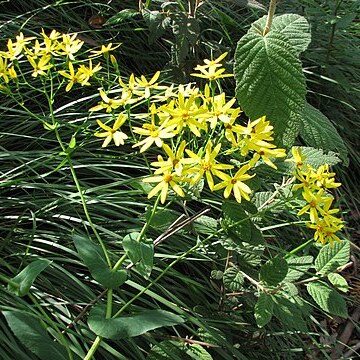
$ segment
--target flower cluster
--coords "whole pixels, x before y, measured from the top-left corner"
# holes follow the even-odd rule
[[[343,220],[333,215],[339,212],[339,208],[332,208],[334,198],[329,191],[342,185],[335,181],[335,172],[330,172],[329,165],[321,165],[317,170],[309,165],[304,163],[304,157],[301,152],[301,149],[294,147],[292,151],[293,158],[288,160],[295,164],[296,168],[295,177],[299,183],[293,186],[293,191],[301,190],[303,199],[308,203],[298,212],[298,215],[308,214],[310,221],[306,223],[308,227],[315,230],[314,239],[322,244],[330,243],[332,245],[334,241],[341,241],[336,233],[344,227]]]
[[[185,189],[194,186],[204,178],[211,192],[224,189],[223,195],[227,199],[232,193],[239,203],[243,199],[250,200],[251,189],[245,182],[256,175],[249,173],[259,160],[276,169],[272,159],[286,156],[284,149],[277,149],[273,142],[273,128],[264,116],[245,125],[240,119],[241,109],[235,106],[236,98],[227,99],[225,92],[216,93],[213,82],[220,78],[234,76],[226,73],[220,62],[228,53],[224,53],[215,60],[205,60],[205,65],[199,65],[194,69],[200,71],[191,75],[209,80],[203,90],[192,84],[165,87],[158,83],[159,71],[148,81],[144,75],[137,77],[132,73],[126,81],[119,79],[119,87],[110,91],[100,90],[101,101],[89,109],[89,112],[106,111],[115,122],[112,128],[98,120],[99,126],[106,132],[96,132],[95,136],[104,137],[103,148],[113,140],[117,146],[124,143],[126,136],[120,127],[125,116],[136,120],[136,126],[130,126],[136,142],[132,146],[142,153],[155,146],[163,152],[151,165],[154,169],[154,175],[143,180],[156,186],[148,193],[149,198],[160,193],[161,202],[165,203],[169,190],[173,190],[180,198],[185,196]],[[141,101],[149,105],[146,113],[129,112],[129,107]],[[236,168],[229,160],[234,157],[240,165]]]
[[[49,70],[53,70],[52,74],[56,74],[60,75],[61,79],[65,78],[68,82],[65,88],[66,92],[70,91],[75,84],[80,84],[81,86],[90,85],[89,80],[96,73],[101,69],[100,63],[93,66],[92,59],[115,48],[108,47],[104,47],[99,51],[93,51],[93,54],[87,60],[85,64],[83,60],[79,66],[76,55],[83,46],[84,42],[77,38],[77,34],[62,34],[54,30],[50,34],[46,34],[43,29],[40,35],[40,39],[33,37],[25,37],[22,32],[16,37],[16,41],[9,39],[7,43],[5,51],[0,51],[0,87],[4,87],[12,79],[15,81],[18,77],[19,73],[24,74],[28,66],[30,66],[32,77],[48,77]]]

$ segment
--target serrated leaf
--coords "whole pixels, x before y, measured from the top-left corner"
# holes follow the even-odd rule
[[[12,286],[10,283],[8,286],[8,290],[12,292],[21,297],[27,294],[39,274],[49,266],[53,262],[46,259],[40,259],[34,261],[28,265],[17,275],[11,279],[11,280],[19,285],[19,287]]]
[[[194,225],[194,226],[197,232],[208,235],[214,234],[217,230],[218,222],[217,220],[211,217],[204,215],[195,220]]]
[[[260,328],[266,325],[271,319],[273,315],[273,306],[274,304],[271,295],[266,293],[262,292],[259,297],[255,306],[254,313],[257,325]]]
[[[327,275],[327,277],[331,284],[339,290],[346,293],[349,289],[349,286],[345,278],[339,274],[337,273],[331,273]]]
[[[311,36],[309,24],[307,20],[302,16],[295,14],[284,14],[274,16],[270,31],[274,31],[283,34],[287,39],[289,43],[296,52],[300,54],[302,52],[306,50],[311,41]],[[267,17],[266,15],[254,22],[251,26],[251,31],[263,33],[266,23]]]
[[[284,281],[288,281],[291,282],[297,280],[303,276],[312,266],[313,268],[313,256],[308,256],[295,257],[295,256],[286,259],[289,269]]]
[[[348,316],[347,308],[345,300],[339,293],[332,289],[326,284],[322,282],[318,281],[319,282],[313,282],[307,285],[307,290],[311,296],[315,301],[321,309],[333,315],[336,315],[345,318]]]
[[[175,341],[165,340],[154,346],[153,346],[151,350],[146,358],[148,360],[183,360],[184,358],[185,347],[184,345],[180,343]]]
[[[236,242],[244,241],[248,243],[251,239],[251,223],[246,213],[243,209],[240,204],[231,201],[227,201],[222,204],[223,216],[223,220],[222,224],[229,236]]]
[[[94,243],[87,237],[75,234],[73,236],[73,240],[79,256],[89,270],[93,278],[105,287],[108,288],[117,288],[127,280],[127,271],[122,269],[115,271],[110,270],[107,263],[103,252],[100,246]]]
[[[254,120],[265,115],[274,127],[275,136],[280,143],[288,146],[292,145],[299,131],[301,115],[304,107],[306,90],[305,81],[300,60],[284,35],[275,31],[270,31],[266,36],[250,31],[241,38],[237,45],[234,71],[236,83],[236,96],[240,105],[248,117]]]
[[[160,209],[153,215],[151,219],[150,226],[160,231],[166,230],[173,223],[180,217],[180,215],[174,211],[173,211],[169,209]],[[150,221],[150,219],[152,212],[152,207],[148,207],[146,211],[145,217],[147,221]]]
[[[344,265],[348,262],[350,254],[350,242],[345,240],[341,242],[335,242],[332,247],[330,244],[328,244],[322,247],[315,261],[315,268],[318,274],[325,275],[333,271],[339,267]]]
[[[221,280],[222,279],[224,274],[223,271],[217,270],[212,270],[211,273],[211,279],[217,280]]]
[[[213,360],[213,357],[199,344],[191,344],[187,351],[187,353],[191,359],[202,360]]]
[[[297,286],[294,284],[290,282],[286,282],[285,279],[283,283],[282,282],[282,287],[281,291],[287,295],[289,297],[293,297],[297,295],[298,295],[299,292]]]
[[[184,322],[183,318],[177,315],[164,310],[145,310],[133,315],[122,316],[115,318],[106,319],[106,308],[102,306],[96,306],[90,312],[88,320],[88,327],[97,335],[109,339],[117,340],[141,335],[147,332],[161,327],[178,325]]]
[[[335,127],[327,117],[311,105],[306,102],[302,118],[302,126],[299,133],[307,145],[316,148],[338,152],[345,166],[349,164],[347,148],[343,140],[340,136]]]
[[[283,296],[279,295],[274,296],[276,304],[274,306],[274,316],[282,322],[284,328],[288,328],[306,332],[307,328],[306,320],[309,314],[309,308],[305,302],[298,296],[287,298]]]
[[[288,264],[285,259],[279,256],[277,256],[267,261],[261,268],[260,271],[260,280],[266,283],[271,286],[275,286],[279,284],[283,280],[284,280],[287,274],[288,270]]]
[[[106,21],[107,22],[103,25],[106,26],[110,26],[120,24],[125,21],[133,18],[141,14],[138,11],[134,9],[124,9],[119,12]]]
[[[244,282],[244,278],[242,274],[237,268],[233,267],[229,267],[224,273],[223,276],[223,280],[225,288],[231,291],[235,292],[240,291]]]
[[[171,21],[170,17],[167,16],[165,12],[155,11],[151,11],[147,9],[144,9],[143,14],[144,19],[149,28],[149,43],[152,44],[165,33],[167,27],[170,26]]]
[[[2,312],[9,326],[15,335],[24,346],[42,360],[48,360],[51,353],[51,360],[67,360],[68,356],[65,348],[53,340],[41,324],[40,320],[30,314],[15,310],[17,311],[4,311]]]
[[[153,243],[146,243],[142,241],[140,242],[137,240],[140,234],[136,232],[129,234],[125,236],[122,242],[122,245],[126,253],[129,258],[135,265],[135,267],[140,273],[143,276],[147,279],[150,275],[153,267],[154,249]]]

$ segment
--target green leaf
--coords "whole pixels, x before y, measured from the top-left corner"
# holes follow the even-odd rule
[[[255,306],[254,313],[256,321],[258,327],[261,328],[267,324],[271,319],[273,315],[273,307],[274,303],[270,294],[269,294],[262,292],[259,297]]]
[[[122,245],[127,255],[131,261],[135,264],[135,268],[139,271],[140,274],[146,278],[149,278],[153,267],[154,249],[153,243],[146,243],[142,241],[137,240],[140,234],[135,232],[125,236],[122,242]]]
[[[223,280],[225,288],[231,291],[235,292],[240,291],[244,282],[244,278],[242,274],[237,268],[233,267],[229,267],[224,273],[223,276]]]
[[[202,360],[213,360],[213,357],[199,344],[191,344],[188,349],[187,352],[191,359]]]
[[[293,329],[305,332],[307,331],[307,326],[306,321],[309,315],[309,308],[307,304],[298,296],[294,296],[289,298],[285,297],[280,294],[278,294],[273,297],[275,303],[274,306],[274,316],[281,321],[285,328]]]
[[[73,236],[73,240],[79,256],[80,258],[88,268],[93,278],[105,287],[108,288],[116,288],[123,284],[127,279],[127,271],[122,269],[116,271],[112,271],[108,266],[106,259],[100,246],[94,243],[87,237],[75,234]]]
[[[125,9],[123,10],[122,10],[110,18],[104,25],[105,26],[109,26],[116,25],[135,17],[141,14],[138,11],[134,9]]]
[[[221,280],[222,279],[224,275],[223,271],[217,270],[212,270],[210,275],[211,279],[217,280]]]
[[[311,105],[306,102],[302,118],[302,126],[300,131],[300,135],[308,146],[325,150],[331,150],[339,153],[340,157],[346,166],[349,164],[347,148],[343,140],[340,136],[335,127],[327,117]]]
[[[331,284],[339,290],[346,293],[349,289],[349,286],[345,278],[339,274],[337,273],[331,273],[327,275],[327,277]]]
[[[238,202],[227,201],[222,204],[223,216],[223,220],[222,224],[229,236],[237,243],[241,241],[249,242],[251,239],[251,223],[246,213]]]
[[[115,340],[120,339],[128,338],[141,335],[151,330],[166,326],[174,326],[184,322],[183,318],[175,314],[162,310],[145,310],[133,315],[119,316],[121,317],[105,319],[106,309],[104,306],[95,306],[89,314],[88,322],[88,326],[96,335]]]
[[[171,23],[171,19],[170,18],[165,12],[155,11],[151,11],[147,9],[143,9],[143,16],[145,21],[149,28],[149,44],[152,44],[160,37],[165,33],[167,27],[169,27]]]
[[[339,293],[332,289],[326,284],[322,282],[318,281],[319,282],[313,282],[307,285],[307,290],[311,296],[315,301],[321,309],[333,315],[336,315],[347,319],[348,315],[347,308],[345,300]]]
[[[213,234],[217,231],[218,221],[215,219],[211,217],[204,215],[202,215],[202,216],[195,220],[194,222],[194,226],[197,232],[207,235],[209,235]]]
[[[180,343],[175,341],[165,340],[152,347],[151,350],[146,358],[148,360],[184,360],[185,346]]]
[[[313,268],[313,256],[308,256],[295,257],[295,256],[286,259],[289,269],[287,274],[284,280],[290,282],[295,281],[302,277],[312,266]]]
[[[14,293],[19,296],[25,296],[29,291],[37,276],[46,268],[53,262],[45,259],[40,259],[34,261],[28,265],[17,275],[10,280],[14,281],[20,286],[18,287],[12,286],[10,283],[8,286],[8,290]]]
[[[275,136],[280,143],[289,146],[293,144],[300,127],[300,116],[304,109],[306,89],[305,81],[300,60],[285,36],[275,31],[270,31],[265,37],[256,32],[250,31],[238,41],[235,57],[235,66],[234,70],[236,83],[236,95],[240,105],[248,117],[255,119],[265,115],[274,127]]]
[[[274,16],[270,31],[274,31],[280,33],[285,36],[288,42],[297,53],[299,54],[307,49],[311,41],[311,36],[309,24],[307,20],[302,16],[295,14],[285,14],[281,15]],[[267,18],[266,15],[254,22],[251,26],[250,31],[260,33],[262,34],[264,30]]]
[[[279,284],[283,280],[284,280],[287,274],[288,270],[288,264],[285,259],[279,256],[277,256],[267,261],[261,268],[260,271],[260,279],[266,283],[271,286],[275,286]]]
[[[68,356],[65,348],[51,338],[48,333],[41,324],[40,320],[30,314],[15,310],[17,311],[4,311],[2,312],[9,326],[15,335],[24,346],[42,360],[47,360],[51,357],[51,360],[67,360]]]
[[[322,247],[315,261],[315,268],[318,274],[325,275],[335,270],[339,267],[344,265],[348,262],[350,255],[350,242],[345,240],[341,242],[335,242],[332,247],[330,244],[328,244]]]

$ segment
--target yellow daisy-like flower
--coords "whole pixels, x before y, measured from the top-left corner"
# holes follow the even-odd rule
[[[94,51],[94,50],[89,52],[91,53],[90,57],[95,57],[104,54],[105,56],[111,51],[112,51],[121,46],[121,43],[117,45],[113,46],[113,45],[114,44],[110,43],[106,45],[102,45],[100,50]]]
[[[267,165],[277,170],[277,166],[272,162],[270,158],[277,158],[286,157],[286,154],[285,149],[272,148],[260,147],[258,151],[255,153],[253,158],[255,163],[256,162],[261,158],[264,162]]]
[[[98,125],[106,132],[98,132],[94,134],[96,137],[100,137],[101,138],[105,137],[105,139],[102,145],[102,147],[104,147],[108,146],[111,141],[113,140],[116,146],[124,145],[124,141],[129,137],[124,133],[120,131],[119,132],[120,127],[124,124],[127,119],[127,116],[123,114],[119,114],[113,126],[113,127],[106,125],[99,120],[97,120]]]
[[[135,80],[137,84],[140,88],[144,88],[144,96],[145,98],[149,98],[151,93],[150,90],[151,89],[163,89],[167,88],[165,86],[161,86],[157,83],[156,82],[158,79],[160,75],[160,71],[157,71],[149,81],[148,81],[143,74],[140,78],[136,77]]]
[[[193,161],[193,166],[188,169],[187,173],[194,175],[191,183],[196,184],[203,176],[205,174],[208,185],[211,191],[214,187],[213,175],[220,177],[222,174],[222,170],[232,169],[234,165],[218,163],[215,158],[216,158],[221,148],[221,144],[216,145],[214,149],[212,149],[212,144],[210,140],[205,148],[205,153],[203,157],[200,152],[196,154],[190,150],[186,149],[186,152],[190,157]],[[203,151],[203,149],[200,150]]]
[[[304,192],[302,194],[304,199],[306,200],[308,204],[303,207],[298,213],[299,216],[307,212],[311,213],[310,214],[310,219],[312,223],[316,223],[319,217],[318,214],[322,212],[322,208],[323,204],[327,201],[328,196],[324,196],[324,192],[323,189],[319,190],[316,194],[311,191],[307,188],[304,188]]]
[[[240,203],[242,198],[244,198],[249,201],[250,199],[249,195],[250,195],[252,191],[249,186],[243,182],[246,181],[254,177],[256,175],[250,175],[246,173],[251,167],[248,163],[239,169],[233,177],[225,173],[219,173],[218,177],[224,181],[219,183],[214,186],[214,191],[216,191],[225,188],[224,193],[224,198],[228,198],[233,191],[236,201]]]
[[[125,104],[123,99],[117,99],[109,98],[104,91],[102,88],[99,92],[101,97],[103,101],[101,102],[97,105],[89,109],[90,112],[95,111],[99,111],[105,109],[106,109],[106,112],[110,112],[115,109]]]
[[[148,197],[149,199],[160,192],[161,194],[160,200],[162,204],[165,203],[169,189],[170,188],[174,190],[179,196],[184,197],[185,195],[183,191],[179,185],[179,181],[180,182],[184,181],[184,179],[176,175],[176,173],[166,172],[165,174],[150,177],[143,180],[143,182],[152,183],[159,183],[149,192]]]
[[[53,56],[49,55],[43,55],[39,60],[37,63],[31,56],[27,56],[27,58],[34,70],[32,74],[33,77],[37,77],[38,75],[42,76],[46,76],[46,71],[52,67],[53,65],[49,63]]]

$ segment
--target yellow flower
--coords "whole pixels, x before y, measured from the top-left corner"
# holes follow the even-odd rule
[[[90,84],[88,82],[91,77],[102,68],[99,62],[94,68],[92,65],[92,61],[93,60],[89,59],[89,63],[87,67],[83,64],[80,65],[78,70],[79,74],[80,81],[82,86],[86,84]]]
[[[135,80],[137,84],[140,88],[144,88],[145,94],[144,92],[144,97],[147,98],[151,97],[150,96],[150,89],[162,89],[167,88],[163,86],[159,86],[156,82],[158,79],[160,75],[160,71],[157,71],[153,76],[150,81],[147,80],[143,74],[140,78],[137,78],[136,76]]]
[[[301,169],[304,164],[305,158],[302,154],[301,149],[300,147],[292,147],[291,151],[292,153],[292,158],[288,159],[287,159],[284,161],[292,162],[295,164],[297,169]]]
[[[342,223],[334,222],[330,222],[326,219],[325,218],[323,219],[319,219],[315,224],[307,223],[307,227],[311,228],[315,230],[316,230],[314,234],[314,240],[324,245],[329,242],[331,246],[332,246],[334,242],[341,242],[340,238],[336,235],[336,231],[337,232],[344,226]]]
[[[249,195],[250,195],[252,190],[243,182],[250,179],[256,175],[251,175],[245,173],[252,167],[248,163],[239,169],[233,177],[225,173],[220,173],[216,176],[223,180],[223,181],[215,185],[213,190],[216,191],[225,188],[224,193],[224,198],[228,198],[233,191],[236,201],[240,203],[242,198],[244,198],[249,201],[250,199]]]
[[[185,180],[178,176],[174,173],[167,172],[163,174],[151,177],[144,179],[143,182],[154,183],[159,183],[149,192],[148,197],[149,199],[155,195],[160,192],[161,196],[160,200],[162,204],[165,203],[169,189],[169,187],[175,191],[175,193],[182,197],[186,196],[178,183]]]
[[[145,139],[133,145],[132,148],[141,146],[140,152],[142,153],[155,143],[159,147],[163,147],[163,139],[173,138],[176,135],[174,131],[175,126],[168,126],[164,125],[158,126],[155,123],[156,108],[154,104],[152,104],[151,115],[151,124],[147,123],[142,126],[142,128],[136,127],[133,128],[133,132],[139,134],[143,136],[147,136]]]
[[[54,65],[48,63],[52,59],[52,56],[50,55],[43,55],[37,63],[35,61],[31,56],[27,56],[28,61],[29,61],[32,66],[34,70],[32,74],[33,77],[37,77],[39,75],[44,76],[46,75],[46,71],[52,67]]]
[[[119,130],[122,125],[123,125],[127,118],[127,116],[123,114],[119,114],[112,128],[111,127],[106,125],[99,120],[97,120],[98,125],[106,132],[98,132],[94,134],[96,137],[100,137],[101,138],[105,137],[105,139],[101,147],[105,147],[113,140],[116,146],[124,145],[124,141],[129,137],[124,133],[120,131]]]
[[[150,165],[159,168],[155,170],[155,174],[160,174],[174,171],[177,176],[181,176],[183,172],[184,165],[189,164],[193,161],[189,158],[185,159],[184,156],[184,151],[186,146],[186,142],[187,141],[183,140],[177,150],[175,154],[167,144],[163,144],[163,149],[168,156],[168,160],[164,160],[162,156],[158,154],[158,161],[150,163],[152,164]]]
[[[106,112],[110,112],[115,109],[116,109],[121,106],[124,105],[124,100],[120,99],[113,99],[108,97],[104,91],[105,90],[100,89],[99,93],[103,101],[101,102],[97,105],[89,109],[90,112],[94,111],[98,111],[106,108]]]
[[[211,81],[221,78],[229,77],[233,77],[235,75],[231,74],[229,74],[223,73],[227,70],[225,68],[221,68],[217,69],[216,67],[211,67],[207,69],[203,67],[198,67],[194,69],[200,71],[200,73],[192,73],[189,75],[196,77],[207,79]]]
[[[286,154],[285,149],[272,148],[274,149],[264,147],[260,147],[254,155],[253,160],[254,158],[254,162],[256,162],[261,158],[264,162],[266,164],[271,167],[277,170],[277,166],[271,161],[270,157],[278,158],[282,157],[286,157]]]
[[[236,100],[235,97],[227,102],[226,101],[224,92],[219,95],[214,96],[210,101],[211,110],[209,111],[207,121],[210,122],[210,129],[214,129],[217,124],[219,120],[225,124],[229,123],[233,113],[237,109],[233,109],[232,107]],[[238,113],[241,111],[238,107]]]
[[[316,223],[319,217],[317,212],[321,213],[323,204],[327,201],[327,196],[322,195],[324,194],[324,193],[323,189],[319,190],[316,194],[312,192],[307,188],[304,188],[304,192],[302,193],[303,197],[307,202],[308,204],[303,207],[298,213],[299,216],[309,211],[310,215],[310,219],[312,223]]]
[[[100,50],[96,51],[90,51],[91,54],[90,57],[95,57],[100,55],[103,54],[107,55],[110,51],[112,51],[121,46],[121,43],[113,47],[111,42],[107,45],[102,45]]]
[[[70,80],[65,89],[66,92],[70,91],[74,84],[79,83],[80,81],[80,74],[78,70],[75,74],[75,71],[73,65],[70,61],[68,65],[69,69],[69,73],[66,73],[68,72],[62,70],[58,72],[60,75]]]
[[[200,130],[208,130],[206,124],[199,121],[201,115],[207,114],[208,110],[204,107],[198,106],[196,102],[196,95],[194,94],[187,98],[184,97],[183,93],[179,92],[177,100],[175,103],[173,101],[166,105],[161,107],[161,110],[169,115],[168,125],[176,125],[176,131],[180,133],[184,127],[189,127],[190,131],[194,134],[199,137],[201,137]]]
[[[59,42],[59,45],[57,50],[56,51],[59,55],[63,55],[68,56],[70,60],[74,61],[75,59],[74,54],[78,52],[81,48],[84,42],[78,39],[76,39],[77,35],[76,33],[71,36],[68,34],[63,34],[62,37],[62,42]]]
[[[220,170],[232,169],[234,165],[218,163],[215,159],[219,152],[221,148],[220,142],[213,150],[211,141],[209,141],[205,148],[205,153],[203,158],[201,153],[203,149],[200,150],[198,154],[196,154],[190,150],[186,149],[186,153],[193,159],[193,166],[188,169],[187,173],[194,175],[191,183],[196,184],[202,177],[205,174],[208,185],[211,191],[214,187],[213,175],[220,177],[222,173]]]

